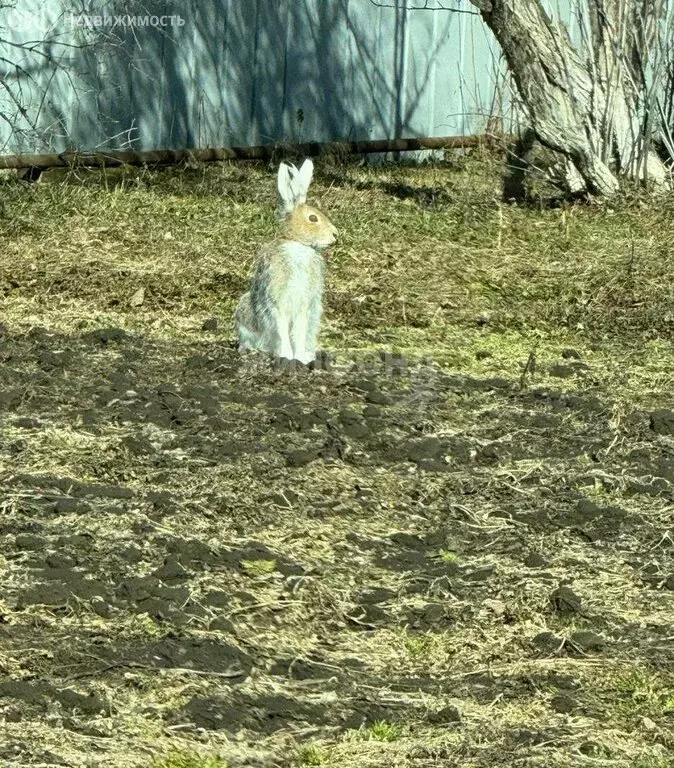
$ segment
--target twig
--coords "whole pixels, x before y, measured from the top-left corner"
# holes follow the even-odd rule
[[[424,0],[424,5],[409,6],[404,8],[404,10],[411,10],[444,11],[453,13],[478,16],[480,15],[479,11],[473,11],[462,9],[448,7],[444,5],[438,0],[436,5],[431,5],[431,0]],[[400,6],[393,3],[386,3],[378,2],[378,0],[370,0],[371,4],[377,7],[383,8],[400,9]]]
[[[529,372],[533,373],[535,370],[536,361],[536,357],[535,353],[539,343],[538,340],[530,352],[526,363],[521,375],[519,383],[520,390],[524,389],[526,385],[526,377]]]

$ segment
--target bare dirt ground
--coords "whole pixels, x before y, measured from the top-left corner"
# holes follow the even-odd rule
[[[344,235],[331,260],[323,358],[313,371],[235,352],[229,317],[257,247],[272,231],[273,176],[263,168],[220,167],[120,179],[95,175],[31,186],[7,180],[2,228],[0,359],[0,668],[1,766],[215,768],[222,766],[498,766],[666,768],[674,751],[674,432],[671,331],[674,320],[672,201],[653,209],[636,196],[606,208],[501,207],[493,158],[415,169],[324,168],[315,191]]]

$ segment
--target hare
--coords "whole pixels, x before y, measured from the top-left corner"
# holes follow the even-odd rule
[[[338,231],[321,211],[306,204],[307,193],[313,174],[313,162],[307,158],[299,170],[293,165],[281,163],[278,171],[279,217],[283,222],[283,230],[280,238],[261,249],[249,291],[242,296],[237,306],[234,318],[238,333],[238,350],[259,350],[275,356],[308,364],[315,360],[318,334],[323,310],[322,306],[324,261],[321,252],[336,241]]]

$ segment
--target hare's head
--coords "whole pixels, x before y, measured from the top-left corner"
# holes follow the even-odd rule
[[[325,215],[315,208],[306,204],[298,204],[285,218],[284,236],[290,240],[294,241],[318,250],[326,248],[333,244],[336,240],[338,232],[336,228]]]
[[[279,201],[278,214],[285,224],[285,237],[317,249],[325,248],[334,243],[337,236],[337,230],[323,213],[306,204],[308,190],[313,174],[313,162],[307,158],[298,170],[293,164],[280,163],[278,174],[278,185]]]

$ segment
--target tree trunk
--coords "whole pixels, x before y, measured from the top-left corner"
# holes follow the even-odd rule
[[[652,149],[648,109],[653,102],[646,79],[648,51],[658,36],[658,25],[668,0],[587,0],[589,24],[583,52],[573,45],[565,29],[550,18],[539,0],[470,0],[478,9],[500,44],[538,140],[546,146],[563,154],[569,161],[564,175],[575,187],[582,186],[590,193],[609,195],[619,190],[619,174],[635,179],[649,179],[660,186],[668,186],[669,178],[665,166]]]
[[[605,153],[613,149],[618,170],[630,178],[650,180],[659,186],[667,185],[668,175],[666,169],[652,148],[649,108],[654,100],[649,97],[646,73],[649,52],[658,41],[658,22],[664,15],[667,0],[595,0],[588,5],[594,60],[597,75],[596,82],[603,92],[606,107],[602,122],[602,148]]]

